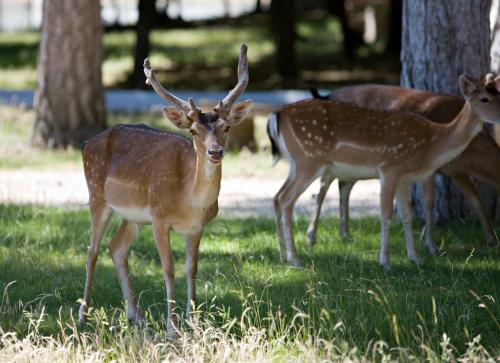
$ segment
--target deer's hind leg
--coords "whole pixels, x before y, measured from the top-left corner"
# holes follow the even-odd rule
[[[424,208],[425,221],[424,242],[426,248],[428,252],[431,256],[437,255],[438,249],[433,240],[433,212],[435,200],[435,175],[433,174],[421,183],[423,196]]]
[[[318,224],[322,206],[323,203],[329,188],[335,177],[326,171],[321,178],[321,185],[316,200],[316,207],[310,222],[307,232],[307,244],[311,247],[315,244],[316,240],[316,236]]]
[[[339,180],[339,201],[340,207],[339,205],[340,223],[340,235],[342,239],[347,240],[353,240],[349,233],[349,200],[350,194],[355,183],[355,181],[343,181]]]
[[[117,272],[123,295],[123,297],[127,304],[127,315],[128,319],[137,323],[142,323],[144,320],[144,315],[138,307],[137,301],[132,289],[130,278],[128,262],[128,251],[131,244],[137,237],[138,231],[138,225],[124,219],[117,232],[113,238],[108,248],[109,250]]]
[[[295,203],[298,198],[311,183],[321,172],[321,170],[313,170],[298,166],[297,173],[291,173],[284,184],[274,198],[274,205],[276,213],[276,221],[278,236],[280,244],[280,257],[295,266],[300,266],[301,264],[298,258],[293,238],[292,225],[292,214]]]
[[[84,323],[86,320],[86,316],[90,302],[90,295],[92,287],[95,267],[99,251],[100,244],[111,215],[111,209],[106,205],[104,201],[94,201],[91,197],[90,208],[92,228],[92,234],[88,251],[86,267],[86,279],[83,300],[79,310],[79,319],[80,323]]]
[[[498,244],[498,242],[491,224],[487,216],[484,205],[478,192],[476,188],[468,176],[453,176],[452,180],[455,184],[464,194],[472,205],[478,217],[485,236],[486,240],[488,246],[494,246]]]

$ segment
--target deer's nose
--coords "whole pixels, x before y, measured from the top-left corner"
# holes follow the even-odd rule
[[[220,160],[222,159],[224,155],[224,151],[222,147],[220,145],[214,144],[213,146],[212,144],[208,150],[208,154],[212,160]]]

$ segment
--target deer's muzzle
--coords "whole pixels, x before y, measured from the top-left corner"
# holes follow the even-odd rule
[[[219,162],[222,160],[224,156],[224,152],[223,148],[219,145],[213,145],[208,149],[207,153],[208,153],[209,160],[213,162]]]

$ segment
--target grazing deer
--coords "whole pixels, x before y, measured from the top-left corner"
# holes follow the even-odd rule
[[[204,226],[217,215],[221,176],[221,164],[224,154],[223,145],[230,127],[243,121],[253,103],[249,100],[233,105],[246,88],[248,80],[247,46],[242,44],[238,67],[238,83],[223,100],[219,101],[213,112],[202,112],[191,99],[186,102],[167,91],[158,81],[148,59],[144,63],[144,70],[148,84],[152,85],[157,94],[176,107],[163,109],[164,114],[177,128],[189,130],[193,137],[193,141],[173,133],[161,132],[143,125],[134,126],[119,125],[102,132],[87,142],[83,149],[84,170],[89,192],[92,232],[86,268],[86,281],[83,300],[79,313],[80,322],[85,321],[99,246],[111,213],[115,212],[124,219],[111,242],[109,249],[118,274],[124,298],[127,303],[127,316],[131,321],[140,322],[145,318],[139,308],[131,286],[127,258],[129,246],[137,236],[139,224],[152,224],[155,242],[160,256],[167,292],[167,331],[176,327],[173,315],[174,293],[174,266],[169,235],[171,229],[185,236],[188,296],[186,318],[190,318],[191,306],[195,301],[195,283],[199,245]]]
[[[414,247],[411,223],[412,215],[410,203],[409,184],[430,177],[436,170],[461,153],[482,128],[482,121],[490,123],[500,123],[500,94],[498,90],[500,79],[489,74],[485,80],[476,82],[464,76],[460,77],[460,87],[466,101],[460,113],[449,124],[436,124],[417,114],[374,110],[345,103],[316,99],[301,101],[284,107],[277,113],[271,115],[268,124],[268,132],[276,147],[276,157],[282,155],[288,160],[290,167],[288,178],[274,198],[274,203],[281,258],[295,265],[301,265],[296,253],[291,227],[293,207],[297,199],[311,182],[327,171],[341,180],[353,180],[379,178],[381,182],[380,204],[381,212],[381,244],[379,261],[382,266],[389,267],[389,224],[393,214],[393,203],[395,195],[404,227],[408,258],[415,262],[420,262]]]
[[[446,123],[452,121],[460,111],[465,101],[459,97],[393,86],[377,85],[362,85],[342,87],[334,91],[328,96],[320,96],[315,90],[311,90],[315,98],[329,99],[335,101],[348,102],[364,107],[390,111],[404,111],[417,113],[436,123]],[[484,130],[475,137],[461,154],[437,170],[440,174],[450,177],[456,186],[466,195],[477,214],[484,233],[487,244],[491,246],[498,243],[492,227],[486,215],[483,203],[476,188],[469,177],[472,177],[483,182],[500,191],[500,168],[493,167],[500,164],[500,149],[488,130]],[[434,254],[438,251],[432,240],[432,211],[434,204],[434,178],[431,177],[422,182],[425,222],[425,245],[430,254]],[[350,239],[348,226],[349,214],[349,196],[356,180],[346,181],[339,180],[340,209],[340,234],[342,238]],[[329,187],[336,177],[326,172],[321,178],[321,186],[318,194],[316,207],[307,232],[307,240],[309,245],[314,245],[316,237],[316,233],[321,207]]]

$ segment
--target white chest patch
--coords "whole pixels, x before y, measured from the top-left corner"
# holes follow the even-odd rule
[[[148,208],[137,208],[129,207],[131,208],[118,207],[110,205],[113,210],[119,215],[125,219],[135,223],[139,223],[143,224],[152,222],[152,217]]]
[[[437,156],[433,161],[434,170],[435,169],[437,169],[456,157],[465,149],[467,145],[463,145],[463,146],[458,147],[446,151]]]
[[[378,179],[379,175],[377,169],[373,167],[359,166],[336,162],[329,166],[328,170],[331,174],[335,176],[341,180]]]

